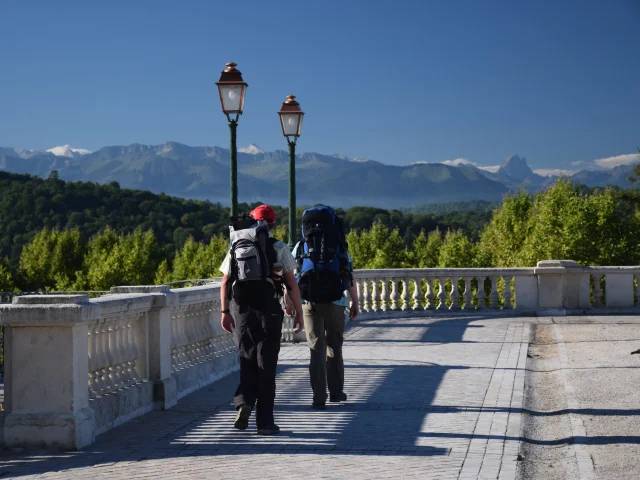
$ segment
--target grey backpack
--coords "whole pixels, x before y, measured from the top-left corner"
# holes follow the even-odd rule
[[[230,227],[231,282],[232,280],[231,296],[239,306],[249,306],[255,308],[262,308],[269,299],[273,299],[277,293],[281,296],[282,290],[279,278],[275,278],[272,272],[276,257],[274,246],[275,240],[269,236],[269,229],[266,221],[256,221],[250,218],[234,222]]]

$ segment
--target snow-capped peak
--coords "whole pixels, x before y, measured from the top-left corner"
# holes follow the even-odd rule
[[[91,153],[91,151],[84,149],[73,148],[68,145],[64,145],[62,146],[58,146],[47,150],[47,152],[51,153],[56,156],[74,158],[87,154]]]
[[[266,152],[255,144],[251,144],[247,147],[238,149],[239,152],[244,153],[255,155],[259,154],[263,154]]]
[[[344,154],[333,154],[332,157],[337,158],[351,162],[366,162],[370,161],[370,159],[365,157],[351,157]]]

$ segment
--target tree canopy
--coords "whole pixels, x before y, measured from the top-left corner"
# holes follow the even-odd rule
[[[0,172],[0,290],[105,290],[114,285],[166,283],[172,281],[220,276],[218,269],[228,248],[228,209],[220,205],[119,188],[118,184],[102,185],[78,182],[62,182],[53,175],[46,179]],[[406,213],[369,207],[358,207],[337,211],[344,219],[349,247],[356,269],[492,267],[532,266],[544,259],[573,259],[584,265],[632,265],[640,263],[640,189],[588,188],[561,179],[547,189],[532,195],[523,190],[505,197],[501,205],[489,212],[451,212],[440,215]],[[273,235],[282,240],[287,238],[287,210],[275,206],[279,221]],[[242,204],[240,210],[248,212],[254,205]]]

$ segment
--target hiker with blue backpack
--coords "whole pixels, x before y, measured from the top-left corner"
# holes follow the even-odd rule
[[[280,429],[274,422],[274,405],[276,390],[276,371],[282,333],[283,312],[280,300],[283,295],[283,286],[297,313],[293,322],[297,333],[302,330],[302,311],[299,289],[293,274],[297,264],[286,244],[273,238],[270,233],[276,222],[276,213],[270,206],[261,205],[250,213],[248,218],[234,220],[230,226],[230,248],[220,268],[223,275],[221,290],[221,324],[224,330],[233,334],[238,347],[240,366],[240,381],[234,397],[234,405],[237,411],[234,427],[241,430],[247,429],[252,410],[256,405],[256,422],[258,435],[271,435],[279,433]]]
[[[303,302],[302,309],[307,340],[310,348],[310,377],[313,393],[312,408],[323,411],[326,407],[327,395],[327,386],[329,393],[328,398],[330,402],[341,402],[347,400],[347,395],[344,391],[344,364],[342,350],[345,326],[345,311],[349,304],[344,291],[348,291],[351,298],[350,319],[355,320],[359,314],[359,307],[357,289],[352,276],[352,260],[349,254],[342,221],[330,206],[317,206],[304,211],[302,217],[302,238],[292,252],[297,262],[296,277]],[[295,304],[295,298],[285,295],[286,314],[293,317],[299,311]]]

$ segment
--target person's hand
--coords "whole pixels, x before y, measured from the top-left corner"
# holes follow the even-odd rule
[[[301,313],[296,312],[293,324],[293,326],[296,334],[302,331],[303,327],[303,314]]]
[[[360,312],[358,303],[353,302],[350,308],[350,320],[352,321],[356,320],[359,315]]]
[[[285,302],[285,312],[288,317],[292,318],[294,317],[296,313],[293,304],[287,296],[287,298]]]
[[[235,323],[233,318],[230,313],[222,313],[221,318],[221,325],[223,329],[229,333],[232,333],[234,328],[235,328]]]

